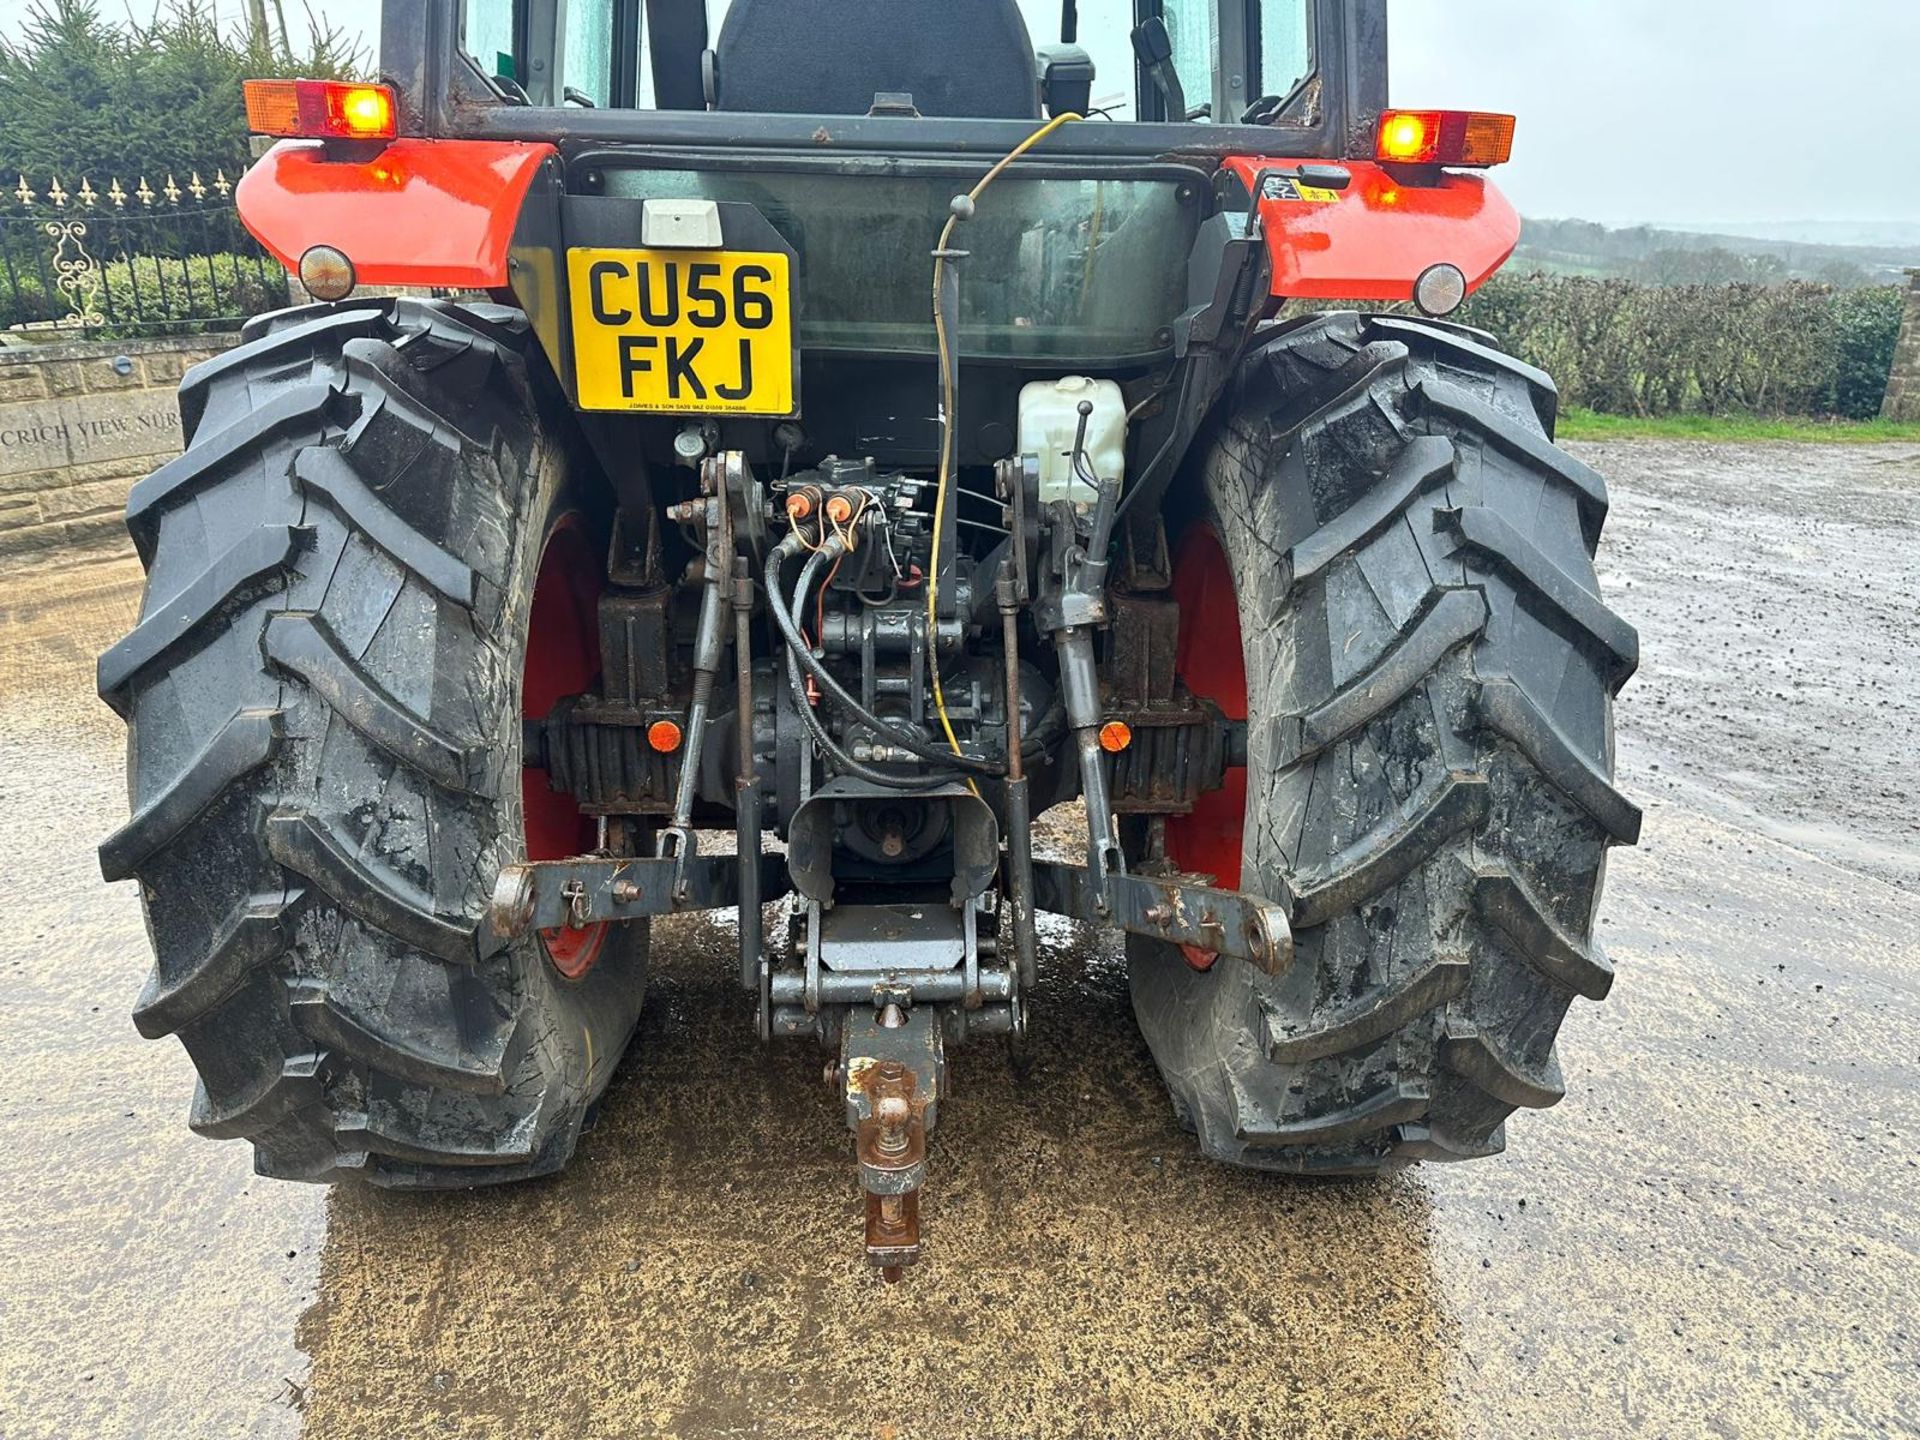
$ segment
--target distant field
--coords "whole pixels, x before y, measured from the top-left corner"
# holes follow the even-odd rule
[[[1523,272],[1537,269],[1552,273],[1624,278],[1657,284],[1760,282],[1770,284],[1796,278],[1846,287],[1903,283],[1903,267],[1912,265],[1920,251],[1920,237],[1908,240],[1899,226],[1882,233],[1871,227],[1833,226],[1818,230],[1826,239],[1653,228],[1648,226],[1611,227],[1587,221],[1528,218],[1511,268]]]
[[[1805,419],[1769,419],[1689,415],[1649,418],[1606,415],[1573,406],[1561,413],[1558,431],[1559,439],[1594,441],[1637,439],[1693,440],[1727,442],[1794,441],[1839,444],[1867,444],[1897,442],[1920,442],[1920,423],[1898,423],[1878,420],[1859,422]]]

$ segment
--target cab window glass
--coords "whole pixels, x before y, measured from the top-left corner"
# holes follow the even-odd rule
[[[462,48],[487,76],[515,80],[519,79],[515,66],[514,8],[511,0],[467,0],[462,14]]]
[[[1166,0],[1162,14],[1172,46],[1173,63],[1189,108],[1207,106],[1214,91],[1215,54],[1217,43],[1213,0]],[[1183,117],[1168,116],[1176,120]]]
[[[1129,34],[1134,22],[1133,0],[1079,0],[1077,40],[1096,66],[1092,105],[1095,116],[1116,122],[1137,119],[1134,60]],[[1062,16],[1060,0],[1017,0],[1033,44],[1038,47],[1059,41]],[[706,0],[709,37],[717,37],[730,7],[730,0]],[[653,85],[649,65],[643,60],[640,69],[639,101],[644,108],[653,105]]]
[[[1077,41],[1095,65],[1095,80],[1092,95],[1093,118],[1127,122],[1136,118],[1135,65],[1130,35],[1133,22],[1133,0],[1079,0]],[[1033,44],[1038,47],[1059,41],[1062,7],[1058,0],[1018,0]]]
[[[616,94],[634,97],[643,110],[656,106],[650,27],[640,22],[638,52],[630,57],[635,74],[623,85],[615,83],[616,6],[625,2],[639,12],[641,0],[465,0],[461,44],[484,74],[515,83],[538,104],[611,104]],[[1155,95],[1143,107],[1130,38],[1136,14],[1135,0],[1078,0],[1077,40],[1095,64],[1090,120],[1130,122],[1160,109]],[[1249,98],[1286,93],[1313,70],[1312,0],[1248,0],[1249,41],[1260,72],[1247,92]],[[1232,121],[1239,116],[1210,116],[1219,56],[1218,0],[1163,0],[1161,10],[1187,103],[1204,118]],[[1059,42],[1062,20],[1060,0],[1016,0],[1035,48]],[[718,39],[733,0],[681,0],[706,7],[709,44]],[[522,33],[529,24],[546,34]]]
[[[1311,0],[1263,0],[1258,12],[1259,30],[1258,54],[1260,69],[1258,88],[1260,94],[1285,96],[1313,70]]]
[[[610,103],[614,20],[612,0],[562,0],[560,76],[565,95],[554,97],[578,103],[584,100],[602,108]]]

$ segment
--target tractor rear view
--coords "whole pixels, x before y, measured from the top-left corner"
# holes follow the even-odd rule
[[[1445,318],[1512,253],[1519,221],[1482,172],[1508,158],[1511,117],[1387,109],[1385,0],[1065,0],[731,0],[715,33],[699,0],[387,0],[379,84],[250,82],[250,123],[279,140],[240,186],[243,218],[320,303],[264,316],[181,387],[186,452],[135,487],[127,517],[149,579],[139,624],[99,661],[100,692],[129,722],[133,819],[101,847],[108,879],[138,877],[157,959],[134,1016],[146,1036],[178,1035],[200,1070],[191,1126],[252,1142],[263,1175],[420,1188],[493,1184],[562,1168],[638,1022],[653,918],[696,910],[737,914],[742,1018],[766,1043],[826,1049],[866,1199],[865,1255],[891,1279],[919,1256],[928,1135],[948,1103],[947,1049],[1021,1042],[1043,968],[1039,910],[1126,933],[1133,1003],[1180,1120],[1216,1160],[1311,1175],[1496,1155],[1512,1112],[1562,1098],[1555,1034],[1569,1005],[1612,984],[1593,931],[1608,846],[1636,840],[1640,815],[1613,785],[1612,698],[1636,665],[1637,637],[1600,599],[1592,559],[1608,506],[1601,477],[1554,445],[1553,382]],[[1077,800],[1075,854],[1035,855],[1034,817]],[[1283,302],[1394,302],[1404,314],[1285,314]]]

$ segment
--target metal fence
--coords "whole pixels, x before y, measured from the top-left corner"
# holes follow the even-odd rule
[[[130,186],[115,176],[99,187],[87,176],[70,185],[51,175],[42,185],[23,175],[10,191],[0,190],[0,330],[127,336],[175,334],[234,328],[248,316],[289,303],[286,271],[244,230],[233,204],[234,180],[218,169],[209,181],[190,169],[183,185],[169,172],[156,187],[143,175]]]

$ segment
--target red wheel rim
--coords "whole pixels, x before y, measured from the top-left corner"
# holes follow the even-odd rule
[[[523,671],[522,716],[543,721],[560,700],[592,690],[600,671],[597,604],[602,585],[597,554],[580,516],[571,512],[562,517],[547,538],[535,584]],[[597,842],[597,822],[582,811],[572,796],[552,790],[546,769],[524,768],[522,780],[525,849],[530,861],[557,860],[590,852]],[[602,955],[610,926],[603,922],[577,930],[560,928],[540,932],[540,939],[553,967],[570,980],[584,976]]]
[[[1214,529],[1203,524],[1186,532],[1174,556],[1172,592],[1180,614],[1175,673],[1194,695],[1212,701],[1230,721],[1247,720],[1247,689],[1239,614],[1229,561]],[[1241,884],[1247,777],[1244,767],[1227,770],[1222,789],[1202,793],[1190,815],[1169,817],[1165,831],[1167,857],[1184,872],[1212,875],[1217,886],[1235,890]],[[1192,946],[1181,947],[1190,965],[1199,970],[1209,970],[1219,956]]]

